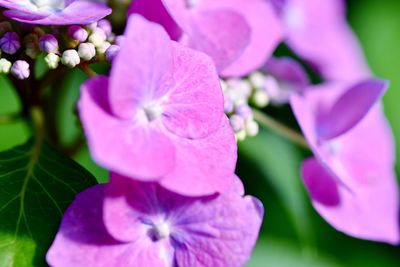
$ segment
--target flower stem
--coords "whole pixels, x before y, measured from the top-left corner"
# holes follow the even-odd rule
[[[304,148],[309,149],[308,143],[302,135],[296,131],[290,128],[276,120],[264,113],[260,111],[253,109],[253,112],[255,120],[257,121],[262,125],[269,128],[284,137]]]
[[[86,64],[82,64],[78,66],[80,67],[79,68],[89,77],[94,77],[98,75],[97,72],[96,72]]]

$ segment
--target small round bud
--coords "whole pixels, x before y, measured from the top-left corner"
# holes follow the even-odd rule
[[[58,51],[58,41],[53,35],[49,34],[45,34],[39,38],[39,46],[42,51],[48,53],[57,53]]]
[[[111,45],[106,51],[105,56],[106,54],[106,59],[110,62],[112,62],[114,58],[115,58],[119,51],[120,50],[120,46],[116,45]]]
[[[109,42],[103,42],[103,44],[101,46],[97,47],[97,52],[100,54],[105,54],[108,49],[111,45]]]
[[[18,60],[14,62],[11,68],[11,74],[17,78],[18,79],[22,80],[28,78],[30,74],[30,69],[29,65],[26,61],[22,60]]]
[[[23,42],[25,46],[25,52],[30,58],[35,59],[40,53],[40,49],[38,43],[38,37],[36,34],[32,33],[25,35]]]
[[[249,105],[246,104],[238,106],[235,110],[235,114],[239,115],[240,116],[246,120],[253,117],[253,112]]]
[[[0,73],[8,74],[10,71],[12,64],[11,62],[4,58],[1,58],[0,61]]]
[[[227,95],[225,96],[224,97],[224,111],[225,113],[229,113],[233,112],[234,108],[234,104],[231,98]]]
[[[57,54],[53,53],[50,53],[44,58],[45,62],[49,68],[50,69],[55,69],[57,68],[59,64],[60,58]]]
[[[220,79],[221,87],[221,88],[223,92],[227,91],[228,87],[226,82],[224,80]]]
[[[265,85],[265,75],[263,73],[259,72],[254,72],[249,76],[249,80],[252,86],[257,89],[262,89]]]
[[[78,48],[78,53],[80,57],[81,58],[86,61],[88,61],[92,59],[96,54],[96,50],[94,45],[91,43],[81,43]]]
[[[68,67],[72,68],[74,67],[80,63],[80,59],[79,55],[77,51],[73,49],[71,49],[63,52],[61,60],[62,64],[66,65]]]
[[[248,136],[252,137],[257,135],[259,131],[259,126],[257,122],[251,119],[246,121],[245,129]]]
[[[2,21],[4,22],[0,22],[0,35],[2,35],[7,32],[11,32],[12,31],[12,27],[11,23],[7,21]]]
[[[123,45],[124,41],[125,41],[126,37],[122,35],[120,35],[116,37],[115,40],[115,44],[120,46]]]
[[[106,35],[109,36],[112,32],[112,26],[110,22],[111,21],[105,20],[107,19],[103,19],[97,22],[97,27],[103,30]]]
[[[244,141],[246,139],[247,135],[246,131],[244,129],[240,131],[235,134],[236,140],[239,141]]]
[[[270,99],[266,91],[264,90],[256,90],[252,98],[252,101],[256,107],[261,108],[263,108],[267,106],[270,100]]]
[[[102,46],[105,41],[106,41],[107,37],[105,33],[102,29],[98,28],[95,28],[89,37],[89,39],[88,40],[97,47],[98,47]]]
[[[71,38],[80,42],[84,42],[87,40],[88,36],[88,32],[83,28],[77,25],[73,25],[68,28],[68,34]]]
[[[6,32],[0,40],[0,47],[2,51],[8,54],[12,54],[16,53],[21,46],[20,39],[17,33],[15,32]]]
[[[233,129],[236,133],[244,129],[245,124],[245,120],[241,116],[237,115],[233,115],[229,117],[230,125],[231,125]]]

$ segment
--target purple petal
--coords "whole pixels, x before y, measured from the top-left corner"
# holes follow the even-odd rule
[[[79,103],[79,109],[81,118],[88,141],[90,150],[93,157],[101,165],[111,169],[134,177],[138,179],[149,180],[158,179],[172,169],[175,159],[175,150],[172,143],[154,124],[150,130],[136,125],[130,120],[123,120],[112,115],[108,101],[108,78],[100,76],[89,80],[82,87],[81,97]]]
[[[164,110],[163,117],[163,122],[167,129],[177,135],[187,138],[202,138],[217,130],[221,123],[221,118],[223,114],[223,97],[218,75],[211,59],[204,54],[185,47],[176,43],[173,46],[173,68],[171,71],[172,78],[168,81],[170,88],[166,95],[162,97],[166,98],[162,105]]]
[[[160,253],[165,247],[163,243],[155,244],[141,240],[140,245],[133,243],[121,243],[108,234],[103,222],[103,211],[104,190],[107,185],[98,185],[84,191],[77,196],[75,200],[67,210],[55,239],[46,256],[48,264],[54,267],[68,267],[72,266],[81,267],[93,266],[104,267],[113,266],[117,267],[134,266],[146,266],[163,267],[167,266],[165,260],[160,257]]]
[[[337,229],[350,235],[360,238],[397,244],[400,240],[399,229],[399,217],[398,194],[396,188],[395,178],[392,172],[383,173],[376,181],[369,181],[369,184],[359,184],[359,187],[354,187],[350,189],[337,182],[337,179],[320,163],[316,159],[312,158],[304,162],[302,168],[302,174],[305,185],[313,201],[313,205],[318,212],[331,224]]]
[[[270,58],[267,62],[263,68],[268,74],[270,74],[280,81],[287,83],[295,87],[295,91],[300,91],[310,84],[307,74],[303,68],[298,62],[291,58],[287,57],[282,57],[280,58]]]
[[[161,84],[172,65],[172,51],[171,42],[167,34],[162,27],[157,24],[149,22],[139,15],[133,15],[128,19],[125,35],[125,40],[117,56],[113,62],[113,67],[111,71],[110,90],[110,102],[113,112],[121,118],[131,118],[146,100],[151,100],[166,93],[171,85]]]
[[[175,168],[160,181],[161,185],[170,190],[186,196],[194,196],[209,195],[218,192],[226,192],[232,185],[231,173],[234,173],[237,156],[237,147],[233,131],[225,115],[221,124],[219,130],[205,138],[193,140],[189,139],[175,138],[171,137],[172,142],[175,142],[176,154]]]
[[[234,10],[243,16],[250,27],[251,31],[251,36],[249,44],[241,56],[220,73],[224,76],[232,76],[236,77],[246,75],[262,66],[271,55],[277,46],[283,39],[283,26],[280,20],[275,13],[271,4],[269,1],[259,0],[248,0],[245,4],[240,0],[230,0],[212,1],[208,0],[207,3],[216,8],[225,8]]]
[[[332,80],[351,81],[364,79],[371,76],[370,71],[363,55],[359,44],[357,40],[346,21],[344,1],[332,0],[323,1],[317,0],[288,0],[282,15],[287,27],[287,42],[292,49],[303,58],[313,64],[327,80]]]
[[[318,118],[318,133],[320,138],[325,139],[331,139],[340,135],[346,132],[363,119],[372,107],[378,102],[385,92],[388,86],[388,81],[370,79],[357,84],[349,89],[340,96],[329,110]]]
[[[25,9],[20,8],[16,9],[11,9],[4,12],[5,15],[15,20],[31,24],[48,25],[62,25],[83,24],[87,24],[92,22],[97,21],[110,14],[112,10],[108,7],[101,3],[81,0],[79,1],[74,1],[68,5],[62,10],[58,12],[50,13],[46,13],[47,16],[44,16],[45,13],[41,11],[36,11]],[[90,12],[82,12],[82,10],[90,10]]]
[[[134,0],[130,6],[128,11],[128,15],[135,13],[143,16],[148,20],[155,22],[163,26],[170,36],[172,40],[178,40],[182,33],[181,29],[179,27],[166,9],[164,5],[162,0]]]
[[[250,197],[242,197],[235,191],[221,195],[199,198],[186,197],[172,193],[154,184],[137,183],[115,175],[110,186],[115,187],[108,195],[104,203],[105,221],[108,230],[113,236],[123,240],[134,240],[138,238],[140,229],[135,224],[141,220],[143,227],[150,225],[157,219],[165,220],[169,224],[171,231],[169,239],[175,250],[175,261],[178,266],[243,266],[249,257],[252,249],[256,242],[263,215],[263,209],[261,204],[257,199]],[[125,227],[132,228],[127,231]]]

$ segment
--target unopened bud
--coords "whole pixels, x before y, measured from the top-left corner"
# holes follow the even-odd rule
[[[120,49],[120,46],[116,45],[111,45],[111,47],[110,45],[106,51],[106,59],[110,62],[112,62],[114,58],[115,58],[118,53]]]
[[[57,54],[53,53],[50,53],[44,58],[45,62],[49,68],[50,69],[55,69],[57,68],[59,64],[60,58]]]
[[[29,65],[26,61],[22,60],[18,60],[16,61],[15,61],[11,68],[11,74],[17,78],[18,79],[22,80],[28,78],[30,74],[30,69]]]
[[[10,71],[12,64],[11,62],[4,58],[1,58],[0,61],[0,73],[8,74]]]
[[[61,62],[68,67],[72,68],[79,64],[80,63],[80,59],[79,55],[77,51],[73,49],[69,49],[71,50],[66,50],[62,55]]]
[[[15,32],[6,32],[0,40],[0,46],[1,50],[8,54],[13,54],[17,52],[17,51],[21,46],[19,35]]]
[[[245,129],[248,136],[252,137],[257,135],[259,131],[259,126],[257,122],[251,119],[246,121]]]
[[[84,42],[87,40],[88,36],[88,32],[83,28],[77,25],[73,25],[68,28],[68,34],[71,38],[80,42]]]
[[[88,61],[92,59],[96,54],[96,50],[94,45],[91,43],[81,43],[78,48],[78,53],[80,57],[81,58],[86,61]]]
[[[106,41],[107,37],[105,33],[102,29],[98,28],[95,28],[92,33],[89,37],[89,41],[97,47],[98,47],[102,46],[105,41]]]
[[[230,125],[231,125],[233,129],[236,133],[244,129],[245,121],[242,116],[237,115],[233,115],[229,117]]]
[[[58,51],[58,41],[53,35],[49,34],[45,34],[39,38],[39,46],[42,51],[48,53],[57,53]]]

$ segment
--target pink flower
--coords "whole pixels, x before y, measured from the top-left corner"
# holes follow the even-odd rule
[[[204,54],[190,49],[171,41],[161,26],[146,21],[138,15],[133,15],[129,20],[126,33],[126,39],[113,63],[110,78],[98,77],[90,80],[83,85],[79,105],[79,110],[91,153],[95,160],[105,167],[122,174],[143,181],[157,181],[167,189],[186,195],[203,195],[223,191],[230,187],[232,180],[228,178],[234,172],[236,160],[236,144],[233,132],[223,110],[223,98],[218,76],[212,60]]]
[[[235,177],[235,189],[223,194],[198,198],[184,197],[171,192],[153,183],[141,183],[113,174],[109,185],[98,185],[80,193],[66,212],[55,240],[47,254],[47,262],[53,267],[108,266],[118,267],[135,266],[164,267],[183,266],[199,267],[204,266],[220,266],[241,267],[247,261],[256,242],[263,215],[262,203],[250,196],[242,197],[243,189],[240,181]]]
[[[352,86],[338,83],[327,84],[308,89],[302,95],[292,96],[291,103],[293,110],[315,156],[305,161],[302,167],[302,176],[316,210],[331,224],[337,229],[355,237],[396,244],[400,242],[398,189],[394,172],[394,145],[390,130],[382,112],[379,101],[387,87],[387,82],[370,79]]]
[[[283,33],[281,25],[270,3],[264,0],[221,0],[217,1],[211,0],[135,0],[130,9],[130,13],[138,13],[164,26],[172,37],[193,48],[204,52],[212,57],[220,74],[224,76],[242,76],[262,66],[271,55],[273,51],[282,38]]]

